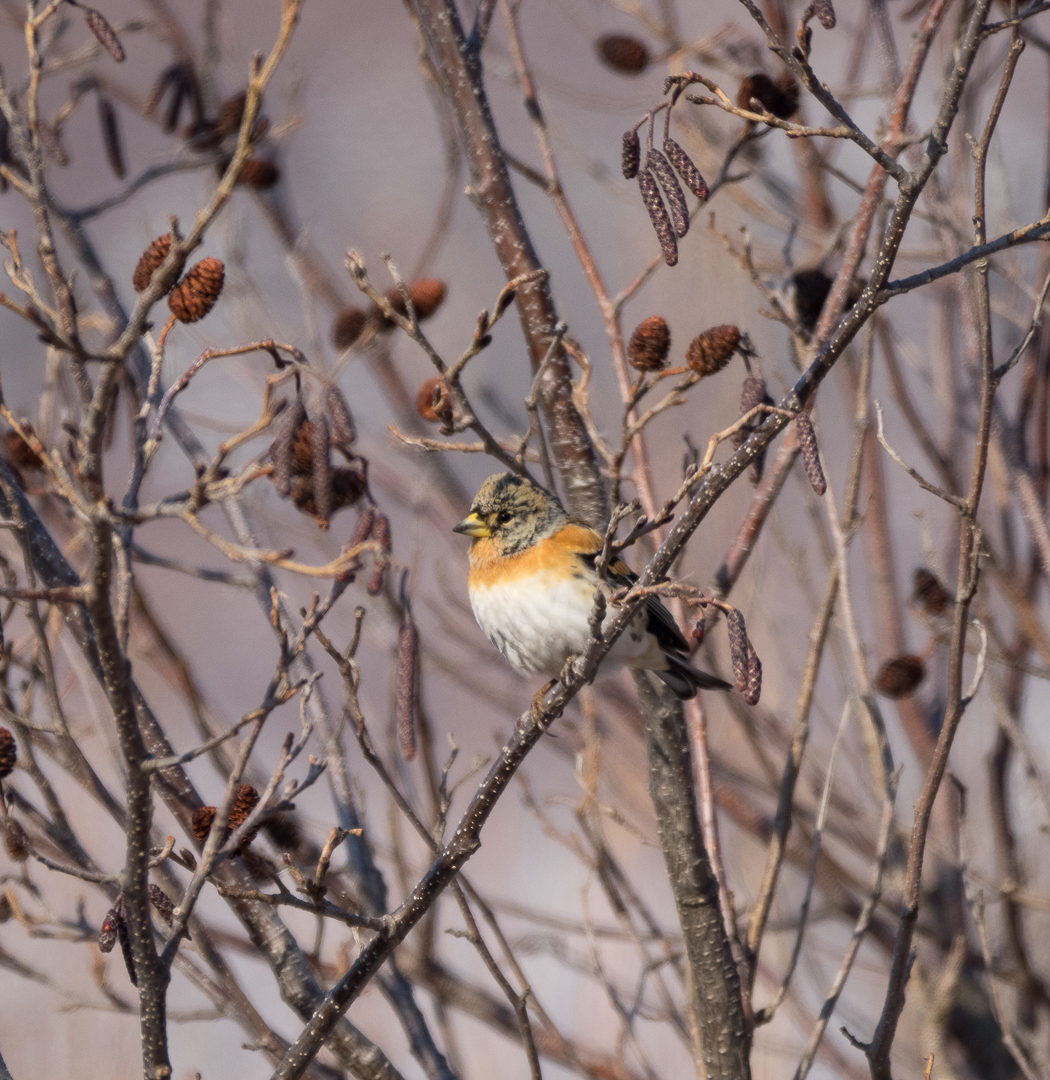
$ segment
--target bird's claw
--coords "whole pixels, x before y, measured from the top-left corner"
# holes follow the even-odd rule
[[[540,726],[543,722],[544,700],[547,694],[559,680],[555,678],[546,683],[533,697],[530,708],[530,714],[533,721]]]

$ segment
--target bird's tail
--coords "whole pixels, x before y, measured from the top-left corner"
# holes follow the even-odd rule
[[[730,690],[732,685],[719,678],[692,667],[683,657],[665,650],[668,668],[654,672],[673,692],[679,699],[686,700],[694,698],[700,689],[717,690]]]

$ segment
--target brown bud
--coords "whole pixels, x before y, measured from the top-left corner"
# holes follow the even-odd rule
[[[203,806],[194,811],[191,820],[191,826],[194,836],[202,846],[207,842],[216,811],[215,806]]]
[[[421,417],[429,422],[451,425],[453,419],[452,400],[448,387],[443,378],[435,377],[424,382],[419,389],[417,396],[417,411]]]
[[[675,266],[678,260],[678,250],[673,227],[670,218],[662,200],[655,179],[646,168],[638,173],[638,179],[641,195],[660,243],[666,265]]]
[[[408,292],[418,321],[422,322],[429,318],[438,310],[446,296],[446,285],[441,279],[430,278],[416,280],[408,286]],[[393,308],[402,316],[407,317],[407,307],[399,288],[395,287],[387,291],[386,298]]]
[[[276,438],[271,447],[271,457],[274,467],[272,480],[279,495],[285,499],[289,494],[292,475],[310,470],[308,461],[305,469],[297,467],[296,452],[300,430],[307,423],[305,407],[297,396],[285,410],[278,426]]]
[[[797,110],[798,102],[797,88],[793,96],[775,83],[768,76],[761,72],[757,72],[742,81],[737,97],[737,104],[739,108],[749,111],[754,111],[753,98],[768,113],[780,119],[787,119]]]
[[[686,358],[688,366],[702,376],[709,376],[723,369],[727,364],[740,342],[741,336],[739,328],[734,325],[726,324],[710,328],[694,338],[687,349]]]
[[[788,70],[784,70],[775,82],[783,97],[783,107],[789,111],[785,119],[797,111],[800,100],[800,87],[792,73]]]
[[[332,332],[332,340],[335,348],[340,351],[350,348],[358,339],[366,326],[368,319],[366,311],[359,307],[353,306],[348,306],[341,311],[334,322]]]
[[[396,721],[397,739],[401,757],[408,762],[416,756],[416,709],[418,654],[418,632],[410,618],[402,624],[398,633],[398,653],[396,675]]]
[[[750,667],[750,657],[751,647],[747,636],[744,618],[740,611],[734,608],[726,613],[726,617],[735,685],[741,693],[746,693],[748,686]]]
[[[795,420],[801,455],[807,476],[817,496],[824,496],[827,487],[826,481],[820,461],[816,436],[811,420],[807,414],[801,412]]]
[[[373,537],[380,545],[383,551],[388,552],[392,549],[392,541],[390,524],[389,519],[385,514],[377,511],[372,532]]]
[[[677,177],[665,156],[654,148],[647,153],[646,166],[657,179],[664,193],[677,236],[682,238],[688,232],[690,221],[688,206]]]
[[[7,853],[10,859],[14,862],[22,863],[28,860],[30,853],[28,837],[22,825],[12,816],[8,815],[4,828],[4,840]]]
[[[236,830],[249,816],[258,804],[259,800],[259,793],[251,784],[245,783],[239,786],[235,800],[231,808],[229,818],[229,826],[231,830]]]
[[[103,143],[110,168],[119,179],[123,179],[126,173],[125,168],[122,142],[116,110],[109,98],[99,93],[97,100],[100,125]]]
[[[313,515],[322,529],[328,529],[332,508],[332,470],[330,452],[331,441],[328,424],[324,417],[318,417],[313,421],[311,447],[312,453],[312,480],[315,509]]]
[[[208,257],[196,264],[190,270],[174,288],[169,297],[169,308],[179,321],[186,323],[196,322],[208,314],[216,302],[222,290],[224,282],[224,263],[215,257]]]
[[[823,28],[827,30],[835,29],[836,23],[836,15],[831,0],[814,0],[814,10],[817,18]]]
[[[708,186],[696,166],[681,146],[671,138],[665,138],[663,146],[663,152],[668,160],[694,195],[702,201],[706,201],[709,196]]]
[[[217,133],[223,136],[235,134],[239,131],[243,117],[246,101],[246,94],[242,92],[229,97],[221,104],[215,124],[215,129]]]
[[[944,613],[951,602],[951,598],[948,592],[936,576],[928,568],[920,567],[913,572],[913,598],[918,605],[930,615],[938,616]]]
[[[671,342],[671,334],[666,320],[661,315],[653,315],[642,321],[635,329],[630,339],[627,350],[629,363],[640,372],[658,371],[665,368]]]
[[[11,774],[15,767],[17,760],[17,745],[13,734],[5,727],[0,727],[0,779],[5,778]]]
[[[876,688],[881,694],[894,699],[905,697],[913,693],[925,677],[925,665],[921,657],[914,655],[903,655],[890,660],[883,665],[876,678]]]
[[[637,75],[644,71],[650,64],[650,54],[644,43],[631,36],[616,34],[608,34],[599,38],[595,45],[599,57],[609,68],[622,74]]]
[[[637,131],[628,131],[623,134],[622,141],[621,168],[624,179],[632,179],[638,174],[640,163],[640,140]]]
[[[170,234],[164,234],[153,241],[139,259],[133,275],[133,285],[136,292],[142,292],[147,288],[154,273],[170,252],[172,240]]]
[[[102,14],[93,8],[83,7],[86,23],[89,29],[113,60],[120,63],[125,60],[126,54],[120,41],[112,27]]]
[[[250,187],[260,190],[271,188],[278,183],[281,175],[278,166],[270,159],[259,156],[251,156],[244,162],[235,182],[238,185]]]
[[[794,286],[796,314],[799,322],[806,330],[811,331],[815,328],[833,283],[831,278],[817,267],[797,272],[791,280]]]
[[[352,415],[342,391],[334,382],[326,381],[322,393],[322,403],[330,428],[332,443],[345,453],[349,453],[352,445],[356,439],[356,430]]]

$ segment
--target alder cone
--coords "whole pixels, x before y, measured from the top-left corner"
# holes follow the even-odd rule
[[[635,329],[629,341],[627,352],[630,365],[640,372],[659,371],[666,366],[671,340],[670,330],[665,319],[659,315],[653,315],[642,321]]]
[[[353,504],[364,494],[367,485],[363,469],[350,467],[337,467],[331,469],[330,479],[331,491],[329,514]],[[314,518],[323,527],[327,527],[327,519],[322,519],[316,503],[314,485],[312,476],[300,475],[293,478],[291,485],[291,500],[296,508]]]
[[[417,395],[417,410],[420,416],[425,420],[432,423],[452,423],[452,401],[447,385],[441,377],[436,377],[425,381],[421,386]]]
[[[795,292],[795,302],[797,318],[804,328],[811,331],[815,328],[833,283],[831,278],[817,267],[797,272],[792,279]]]
[[[258,804],[259,800],[259,793],[253,785],[245,783],[239,786],[237,794],[229,815],[229,826],[231,830],[237,829],[248,817]]]
[[[178,320],[185,323],[197,322],[208,314],[216,302],[222,290],[224,282],[224,263],[215,257],[208,257],[195,265],[191,269],[173,289],[168,300],[170,310]]]
[[[761,71],[744,78],[740,86],[736,102],[739,108],[753,112],[752,99],[756,100],[767,112],[780,119],[788,119],[798,108],[798,91],[793,79],[794,92],[785,84],[781,87]]]
[[[934,573],[924,567],[919,567],[913,573],[913,596],[916,603],[924,610],[931,615],[938,616],[944,613],[951,602],[951,596]]]
[[[726,324],[708,329],[692,340],[686,354],[686,360],[689,367],[702,376],[708,376],[716,373],[726,366],[740,342],[741,334],[738,326]]]
[[[418,321],[422,322],[434,315],[445,299],[447,288],[443,280],[435,278],[429,278],[416,280],[408,285],[408,292]],[[399,288],[395,287],[386,292],[385,296],[393,309],[399,314],[407,318],[407,307]]]
[[[281,175],[279,167],[270,159],[259,156],[252,156],[245,161],[237,178],[236,184],[262,190],[275,186],[279,182]]]
[[[0,779],[5,778],[11,774],[15,767],[17,760],[17,746],[13,734],[5,727],[0,727]]]
[[[332,339],[334,347],[339,351],[343,351],[349,348],[356,342],[363,332],[368,321],[368,315],[364,309],[354,306],[348,306],[341,311],[336,318],[332,330]]]
[[[876,688],[882,694],[893,699],[897,699],[908,696],[913,693],[925,677],[925,664],[921,657],[914,655],[903,655],[890,660],[883,665],[876,678]]]
[[[172,240],[170,234],[164,234],[153,241],[140,257],[136,266],[133,276],[133,286],[136,292],[142,292],[147,288],[154,273],[170,252]]]
[[[8,464],[14,464],[19,470],[28,471],[38,471],[42,469],[42,465],[36,453],[27,441],[15,429],[6,433],[4,437],[4,451],[3,455]],[[31,432],[33,427],[23,419],[22,427]]]
[[[202,846],[207,842],[216,811],[216,806],[202,806],[193,813],[191,820],[191,828],[195,837]]]
[[[649,50],[643,42],[631,36],[618,34],[607,34],[597,39],[595,46],[599,57],[608,67],[622,74],[635,75],[642,73],[649,66],[650,60]]]

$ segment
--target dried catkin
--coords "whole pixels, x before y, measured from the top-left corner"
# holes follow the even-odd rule
[[[102,13],[93,8],[83,7],[86,23],[89,29],[113,60],[117,62],[123,62],[126,57],[125,51],[117,35]]]
[[[709,188],[698,169],[683,148],[674,140],[668,137],[663,142],[663,152],[667,159],[694,195],[702,201],[706,201],[709,196]]]
[[[748,640],[747,671],[745,685],[742,691],[743,697],[748,704],[753,706],[758,704],[761,695],[762,679],[762,665],[752,643]]]
[[[773,405],[772,400],[768,393],[764,379],[756,376],[748,376],[743,382],[741,396],[741,415],[743,416],[759,405]],[[734,445],[739,448],[762,423],[766,417],[760,412],[733,436]],[[752,485],[756,486],[761,480],[764,470],[765,448],[754,459],[749,475]]]
[[[638,172],[638,181],[641,194],[660,244],[665,262],[670,266],[676,265],[678,260],[678,249],[673,226],[660,194],[656,181],[648,169]]]
[[[322,405],[329,424],[332,443],[345,453],[349,453],[351,447],[356,440],[356,429],[351,412],[342,391],[334,382],[326,381],[322,393]]]
[[[170,234],[164,234],[153,241],[140,257],[136,266],[133,276],[133,286],[136,292],[142,292],[147,288],[154,273],[170,252],[172,240]]]
[[[726,612],[726,617],[735,686],[742,693],[746,693],[749,684],[750,662],[750,644],[747,636],[744,618],[740,611],[734,608]]]
[[[118,933],[118,923],[122,916],[123,893],[119,893],[113,906],[107,913],[103,921],[98,938],[98,947],[102,953],[110,953],[116,944]]]
[[[632,179],[637,176],[640,164],[640,139],[637,131],[628,131],[623,134],[621,162],[622,173],[625,179]]]
[[[156,885],[151,883],[148,887],[148,893],[151,904],[168,926],[172,927],[174,915],[174,905],[168,896]]]
[[[642,321],[635,329],[628,343],[627,352],[629,363],[640,372],[660,371],[666,364],[671,342],[670,330],[665,319],[659,315],[653,315]]]
[[[133,986],[137,986],[137,977],[128,927],[122,909],[116,920],[116,930],[127,972]]]
[[[795,421],[798,436],[801,456],[807,476],[817,496],[824,496],[827,487],[826,481],[820,461],[817,440],[812,423],[808,415],[800,412]]]
[[[416,756],[416,710],[418,655],[418,632],[410,618],[400,626],[398,634],[398,652],[396,676],[396,725],[398,746],[403,760],[410,761]]]
[[[677,177],[669,162],[660,151],[653,149],[647,153],[646,168],[653,173],[663,190],[677,236],[684,237],[688,232],[690,221],[688,206]]]
[[[108,97],[100,94],[97,98],[99,119],[103,143],[109,165],[114,174],[121,180],[126,176],[122,142],[116,110]]]
[[[322,529],[327,529],[332,510],[332,474],[330,452],[330,434],[328,424],[324,417],[317,417],[313,422],[312,444],[313,470],[312,474],[315,509],[314,515]]]
[[[814,0],[813,5],[816,16],[822,27],[827,30],[835,29],[836,23],[836,15],[831,0]]]
[[[293,471],[293,449],[300,426],[306,418],[306,410],[301,400],[297,397],[291,401],[281,418],[274,443],[271,448],[271,456],[274,468],[273,483],[279,495],[284,499],[289,495]]]

